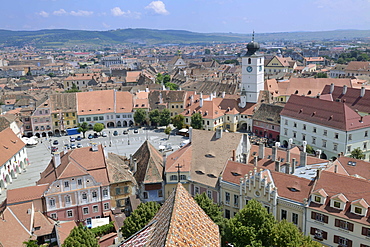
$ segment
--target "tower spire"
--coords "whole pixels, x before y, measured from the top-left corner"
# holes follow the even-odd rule
[[[254,42],[255,31],[253,30],[252,38],[252,42]]]

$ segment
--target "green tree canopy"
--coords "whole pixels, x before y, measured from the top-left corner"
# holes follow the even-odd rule
[[[191,116],[191,126],[195,129],[202,129],[203,125],[203,121],[202,116],[200,113],[196,113]]]
[[[32,240],[30,236],[30,239],[27,241],[25,241],[23,242],[24,246],[29,247],[39,247],[38,243],[37,245],[37,240]]]
[[[183,128],[184,124],[184,119],[185,119],[183,115],[179,114],[177,115],[175,115],[171,120],[173,125],[179,130]]]
[[[78,129],[76,130],[80,133],[83,133],[83,137],[85,138],[85,133],[89,130],[88,123],[86,122],[81,123],[83,124],[79,123],[78,125]]]
[[[170,112],[168,109],[163,109],[160,113],[160,121],[159,123],[161,126],[165,126],[169,125],[171,121]]]
[[[318,72],[320,73],[317,73],[317,78],[328,78],[328,77],[327,73],[322,72]]]
[[[65,247],[99,247],[98,242],[93,233],[85,226],[84,226],[80,223],[79,227],[74,227],[67,238],[65,240],[62,246]]]
[[[312,146],[311,146],[307,144],[306,147],[306,152],[310,154],[315,154],[316,153]]]
[[[93,130],[96,132],[100,133],[104,128],[104,124],[100,123],[95,123],[93,127]]]
[[[134,120],[136,124],[140,125],[144,123],[147,117],[147,112],[143,109],[140,108],[136,110],[134,114]]]
[[[359,148],[357,148],[353,150],[350,155],[351,158],[359,159],[363,159],[365,158],[365,154],[363,154],[363,151]]]
[[[67,90],[64,92],[68,93],[81,92],[77,87],[75,83],[72,83],[72,86],[70,90]]]
[[[159,124],[160,120],[160,113],[158,109],[155,109],[149,112],[149,119],[153,125],[154,123],[156,127]]]
[[[165,130],[164,129],[164,133],[168,135],[168,140],[170,138],[170,134],[172,130],[170,126],[167,126]]]
[[[170,90],[178,90],[179,88],[179,86],[177,84],[169,82],[167,82],[166,84],[165,82],[165,87],[169,89]]]
[[[126,218],[121,229],[122,235],[124,238],[128,238],[138,231],[142,229],[145,225],[149,223],[149,222],[159,210],[160,206],[158,203],[152,201],[152,202],[141,203],[136,210],[134,210],[130,216]]]

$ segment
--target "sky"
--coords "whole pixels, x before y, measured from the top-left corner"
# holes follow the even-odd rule
[[[0,9],[0,29],[13,30],[67,29],[78,30],[110,30],[130,28],[144,28],[166,30],[183,30],[206,33],[234,33],[247,34],[255,30],[256,33],[289,32],[294,31],[322,31],[344,29],[351,29],[366,30],[370,29],[370,0],[237,0],[164,0],[160,1],[134,0],[4,0]]]

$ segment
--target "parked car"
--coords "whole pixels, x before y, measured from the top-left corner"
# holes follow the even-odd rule
[[[93,136],[94,138],[98,138],[98,134],[96,133],[94,133]]]
[[[76,140],[79,141],[83,140],[82,139],[81,136],[77,136]]]
[[[118,131],[115,130],[113,133],[114,136],[118,136]]]
[[[91,134],[89,134],[88,137],[88,139],[93,139],[95,137]]]
[[[74,143],[73,142],[70,146],[71,149],[75,149],[76,148],[76,144]]]
[[[134,129],[134,133],[138,133],[138,129]]]
[[[73,137],[70,137],[70,142],[75,142],[77,140]]]
[[[104,132],[102,132],[101,136],[102,134],[102,137],[107,137],[107,134]]]
[[[56,152],[58,149],[58,147],[52,147],[51,150],[51,152]]]
[[[77,146],[77,148],[82,148],[83,147],[81,143],[78,143]]]
[[[53,145],[58,145],[59,144],[58,140],[54,140],[53,143]]]
[[[69,144],[65,144],[64,147],[68,149],[70,149],[70,145]]]
[[[128,134],[128,133],[125,129],[122,134],[124,135]]]

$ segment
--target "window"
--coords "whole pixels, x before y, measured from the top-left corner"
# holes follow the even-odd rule
[[[57,219],[57,213],[51,213],[50,216],[51,218],[56,219]]]
[[[349,146],[351,145],[347,146],[347,152],[351,152],[351,146]]]
[[[338,150],[338,145],[339,144],[335,143],[333,145],[333,150],[336,151]]]
[[[369,237],[370,237],[370,228],[362,227],[362,235]]]
[[[207,191],[207,195],[209,199],[213,199],[212,195],[212,191],[208,190]]]
[[[78,185],[80,185],[81,187],[82,183],[82,179],[78,179],[77,181]]]
[[[367,142],[364,142],[363,145],[363,149],[366,150],[367,148]]]
[[[116,187],[115,190],[116,195],[120,195],[121,193],[121,191],[119,187]]]
[[[285,120],[285,125],[288,125],[288,120]]]
[[[92,193],[92,198],[97,198],[97,193],[98,192],[94,191]]]
[[[293,134],[293,138],[296,138],[297,134],[298,133],[294,131]]]
[[[305,141],[306,139],[306,135],[304,134],[302,134],[302,141]]]
[[[316,144],[316,137],[312,137],[312,144]]]
[[[303,124],[303,130],[306,130],[306,124]]]
[[[66,204],[70,204],[71,200],[70,199],[72,198],[68,195],[66,196],[65,197],[65,202]]]
[[[230,219],[230,210],[226,209],[225,210],[225,218]]]
[[[116,207],[122,207],[123,206],[121,201],[124,201],[122,200],[116,200]]]
[[[82,198],[83,200],[87,200],[87,194],[86,193],[82,193]]]
[[[334,207],[337,208],[341,208],[341,203],[337,201],[334,201],[333,204]]]
[[[317,196],[315,196],[314,199],[315,202],[320,203],[321,203],[321,197]]]
[[[108,210],[109,208],[109,203],[104,203],[104,210]]]
[[[364,136],[364,137],[368,137],[368,131],[365,131]]]
[[[120,115],[116,115],[116,118],[120,118]]]
[[[353,246],[352,245],[352,241],[346,238],[335,235],[334,236],[334,243],[340,244],[338,245],[341,247]]]
[[[298,214],[294,213],[292,213],[292,222],[296,225],[298,225]]]
[[[103,191],[103,196],[106,197],[108,196],[108,191],[109,190],[105,189]]]
[[[228,205],[230,204],[230,193],[229,192],[225,192],[225,204]]]
[[[284,135],[287,135],[288,133],[288,129],[285,128],[284,131]]]
[[[158,190],[158,197],[163,197],[163,191],[162,190]]]
[[[67,216],[68,218],[73,217],[73,211],[71,210],[67,210]]]
[[[287,211],[283,209],[281,211],[281,220],[286,219],[287,219]]]
[[[98,117],[93,117],[94,122],[95,121],[98,121]]]
[[[65,181],[64,183],[64,187],[67,188],[69,187],[69,181]]]
[[[99,116],[99,120],[104,120],[104,116]]]
[[[323,135],[326,136],[327,136],[327,130],[323,130]]]
[[[322,147],[326,148],[327,141],[326,140],[322,140]]]
[[[177,175],[171,175],[170,177],[170,181],[177,181]]]
[[[339,134],[337,133],[335,133],[334,136],[335,139],[338,139],[339,138]]]
[[[352,139],[352,134],[349,134],[348,136],[348,140],[351,141]]]
[[[316,127],[313,127],[313,133],[316,133],[317,131]]]
[[[93,212],[95,213],[99,211],[98,207],[99,206],[95,205],[93,207]]]
[[[353,231],[354,224],[351,223],[343,220],[335,219],[335,226],[345,230]]]
[[[293,127],[297,128],[295,127],[297,127],[297,123],[295,122],[294,121]]]
[[[55,124],[56,128],[58,126],[58,122],[56,120]]]
[[[85,121],[85,118],[79,118],[81,119],[78,121],[83,122]]]
[[[91,121],[91,117],[86,117],[86,121]]]
[[[361,216],[362,212],[362,208],[358,207],[356,207],[355,206],[354,211],[356,214],[360,214]]]
[[[53,198],[52,197],[49,201],[50,208],[51,207],[55,207],[55,199]]]
[[[130,193],[129,192],[129,186],[125,186],[124,189],[124,194]]]
[[[328,223],[328,219],[329,217],[320,213],[312,212],[311,213],[311,219],[321,222],[326,223]]]
[[[180,180],[186,180],[186,178],[187,180],[186,175],[180,175]]]
[[[195,195],[200,193],[200,191],[199,187],[195,186]]]
[[[85,214],[85,215],[89,213],[89,211],[88,207],[84,207],[86,208],[83,208],[83,214]]]
[[[143,197],[144,199],[148,199],[148,192],[143,192]]]
[[[73,120],[73,124],[76,125],[76,120]]]
[[[234,206],[237,207],[239,206],[239,196],[238,195],[234,195]]]

